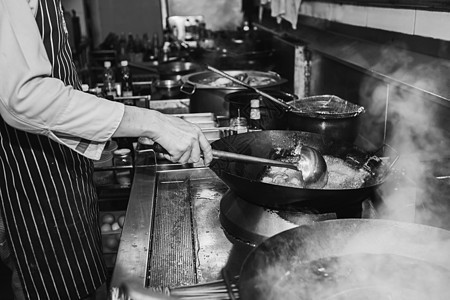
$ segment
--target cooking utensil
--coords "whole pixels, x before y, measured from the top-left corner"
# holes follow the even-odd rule
[[[285,162],[281,161],[251,156],[229,152],[218,150],[213,149],[212,152],[214,158],[218,159],[235,161],[239,162],[260,164],[270,166],[280,167],[287,168],[297,171],[301,171],[305,168],[298,163]],[[326,166],[325,161],[318,163],[314,164],[319,166],[317,171],[321,176],[326,170]],[[308,178],[313,177],[312,180],[320,176],[314,176],[314,172],[309,170],[307,174]],[[310,148],[309,153],[316,153],[316,151]],[[323,168],[324,163],[325,165],[325,171]],[[312,157],[315,154],[311,154]],[[318,157],[320,155],[316,154]]]
[[[260,95],[269,99],[278,104],[284,108],[288,111],[295,109],[294,107],[275,97],[261,90],[242,81],[237,78],[217,69],[206,64],[206,68],[211,71],[224,77],[230,80],[235,83],[252,90]]]
[[[240,80],[236,76],[232,76],[211,66],[207,65],[207,69],[251,90],[281,106],[287,113],[287,121],[290,130],[298,130],[312,132],[327,135],[336,139],[344,139],[352,142],[356,138],[358,131],[357,117],[365,111],[363,107],[346,101],[335,96],[326,95],[309,97],[303,99],[286,102]]]
[[[170,61],[168,62],[164,62],[160,63],[157,67],[158,72],[161,80],[174,80],[179,81],[184,76],[201,70],[201,65],[192,62],[180,61]]]
[[[218,150],[212,149],[213,158],[227,161],[231,161],[247,163],[268,166],[272,166],[286,168],[301,172],[302,180],[307,184],[319,187],[323,187],[327,181],[327,170],[325,161],[318,151],[310,147],[305,146],[298,149],[298,154],[301,158],[298,162],[294,163],[246,155]],[[157,153],[164,153],[168,154],[167,150],[157,143],[153,143],[150,149],[136,150],[140,152],[153,151]],[[145,143],[144,139],[140,139],[140,143]]]
[[[224,100],[225,96],[230,93],[246,90],[246,88],[239,85],[227,86],[217,86],[209,84],[207,83],[211,81],[223,77],[215,73],[207,70],[186,75],[182,77],[183,84],[180,91],[190,96],[190,112],[211,112],[218,116],[229,116],[229,103]],[[257,78],[266,79],[265,83],[257,85],[258,89],[263,90],[279,90],[281,85],[288,81],[277,74],[273,72],[266,72],[251,70],[227,70],[226,72],[232,76],[237,76],[244,73],[248,75],[249,78]]]
[[[235,193],[244,200],[260,205],[276,209],[286,209],[291,206],[307,208],[322,213],[333,212],[346,206],[360,202],[370,196],[373,191],[387,179],[398,155],[388,147],[383,147],[379,153],[380,163],[371,165],[371,175],[360,188],[335,189],[305,188],[277,185],[261,182],[261,177],[266,170],[264,166],[258,165],[243,164],[238,162],[215,160],[211,163],[210,167],[229,187]],[[363,150],[350,143],[343,141],[337,141],[328,137],[308,132],[275,130],[265,130],[267,131],[251,132],[225,137],[212,143],[213,149],[266,158],[274,159],[280,153],[288,153],[299,144],[316,149],[321,154],[341,158],[357,169],[361,168],[374,153]]]
[[[319,222],[284,231],[264,241],[247,256],[241,268],[239,284],[240,297],[245,300],[254,299],[291,299],[289,292],[295,294],[294,299],[299,299],[301,293],[306,290],[318,292],[304,299],[387,299],[391,297],[376,297],[384,293],[383,279],[387,280],[392,293],[405,292],[399,299],[408,299],[407,294],[417,295],[422,291],[418,287],[433,287],[426,290],[427,298],[411,298],[415,299],[448,299],[449,295],[447,284],[441,287],[438,283],[448,282],[448,276],[450,269],[450,232],[439,228],[410,223],[373,219],[339,219]],[[389,268],[390,266],[372,265],[372,257],[379,263],[387,261],[408,269],[393,270],[394,274],[385,274],[384,278],[364,283],[364,278],[357,278],[358,271],[364,268],[377,270]],[[334,257],[341,258],[359,256],[367,258],[352,265],[333,270],[316,262]],[[307,285],[303,291],[294,290],[298,285],[285,286],[288,275],[300,285],[300,280],[295,273],[314,266],[316,282],[310,278],[302,278],[307,282],[318,286]],[[340,279],[337,274],[355,283],[349,290],[347,286],[337,286]],[[334,283],[333,293],[327,295],[320,289],[328,283]],[[416,278],[409,277],[411,272],[420,274]],[[430,273],[420,273],[420,270],[435,271]],[[437,294],[438,290],[444,294]]]
[[[153,88],[155,93],[159,93],[161,97],[166,98],[172,98],[177,96],[180,94],[181,82],[177,80],[169,79],[165,79],[167,80],[156,80],[153,84]]]
[[[361,115],[365,112],[364,107],[347,101],[333,95],[318,95],[289,101],[288,104],[294,106],[293,110],[286,113],[287,126],[291,130],[306,131],[325,135],[331,138],[353,142],[357,136],[359,129],[359,123]]]

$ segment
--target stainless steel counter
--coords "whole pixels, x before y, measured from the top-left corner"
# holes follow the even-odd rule
[[[221,278],[221,270],[226,266],[232,276],[238,275],[241,264],[251,247],[233,245],[226,237],[219,220],[219,212],[220,200],[228,188],[209,168],[182,168],[176,165],[155,165],[148,156],[140,156],[136,160],[135,173],[121,239],[111,283],[111,287],[119,287],[123,282],[145,288],[174,287],[207,282]]]
[[[124,283],[137,289],[141,289],[146,296],[154,289],[171,288],[211,282],[222,278],[222,269],[226,269],[231,277],[239,275],[242,263],[253,248],[244,238],[247,229],[264,239],[284,230],[303,224],[337,217],[325,215],[314,216],[297,214],[291,215],[286,212],[281,215],[272,210],[267,213],[262,207],[249,207],[249,203],[239,202],[226,202],[230,195],[228,188],[214,172],[204,167],[188,167],[172,164],[156,164],[150,153],[137,154],[135,172],[115,266],[111,282],[111,288],[119,287]],[[377,216],[370,199],[362,203],[361,218],[372,218]],[[239,236],[231,229],[236,228],[240,231]],[[135,299],[162,299],[145,297]],[[225,233],[223,226],[227,229],[231,236]],[[254,240],[252,234],[249,240]]]

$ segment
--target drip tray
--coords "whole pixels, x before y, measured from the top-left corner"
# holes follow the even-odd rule
[[[157,173],[156,195],[153,200],[153,223],[148,251],[147,272],[147,287],[174,287],[188,285],[215,280],[219,278],[221,269],[226,264],[231,245],[226,238],[220,225],[218,216],[220,199],[228,188],[210,169],[184,169],[178,170],[161,171]]]
[[[191,284],[196,282],[196,267],[195,263],[196,259],[195,246],[193,242],[195,240],[192,216],[191,203],[191,198],[189,192],[190,180],[182,182],[163,182],[159,184],[156,198],[154,216],[154,230],[151,237],[150,254],[148,266],[148,282],[149,286],[159,286],[162,282],[166,286],[172,286],[177,285],[181,282]]]

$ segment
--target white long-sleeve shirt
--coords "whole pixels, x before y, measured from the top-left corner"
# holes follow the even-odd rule
[[[35,4],[33,0],[0,0],[0,113],[5,122],[11,126],[24,131],[47,136],[53,140],[65,145],[85,156],[92,159],[99,159],[106,142],[116,130],[122,119],[124,112],[124,104],[100,98],[65,85],[61,80],[51,77],[52,67],[43,44],[33,13]]]

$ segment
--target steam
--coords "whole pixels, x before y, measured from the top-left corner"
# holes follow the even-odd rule
[[[400,158],[395,167],[396,175],[392,179],[396,180],[396,186],[389,184],[383,185],[381,192],[384,202],[379,211],[381,218],[391,219],[429,224],[436,226],[447,226],[450,230],[450,223],[448,219],[448,209],[442,202],[441,190],[437,193],[437,181],[433,182],[430,163],[446,155],[443,151],[446,131],[438,123],[441,106],[436,104],[437,97],[420,90],[445,92],[449,85],[448,75],[443,70],[449,67],[434,63],[423,64],[416,62],[400,44],[385,48],[382,52],[383,59],[371,68],[392,78],[397,78],[404,84],[396,83],[389,83],[371,77],[361,84],[360,96],[366,109],[361,133],[374,143],[374,148],[379,147],[384,141],[398,151]],[[385,124],[389,130],[384,132]]]
[[[243,16],[241,10],[241,0],[215,0],[193,1],[188,2],[181,0],[169,0],[169,7],[170,9],[169,14],[172,16],[196,16],[203,15],[204,17],[207,29],[214,31],[223,30],[235,30],[240,24],[241,26]]]
[[[250,290],[244,293],[252,294],[255,287],[257,294],[252,298],[271,299],[343,299],[347,300],[358,299],[406,299],[410,300],[437,299],[448,299],[449,294],[447,286],[450,279],[450,269],[444,268],[450,264],[450,240],[448,232],[435,228],[410,227],[407,223],[373,220],[369,222],[348,220],[344,226],[342,221],[336,220],[324,225],[315,226],[309,234],[303,230],[298,236],[286,234],[283,240],[275,240],[266,248],[264,256],[256,255],[254,263],[261,267],[249,286]]]
[[[450,215],[449,206],[450,184],[436,181],[430,168],[430,162],[437,161],[448,153],[447,132],[440,125],[438,116],[442,115],[441,106],[436,104],[436,96],[422,91],[443,91],[445,96],[450,86],[448,76],[445,72],[437,72],[444,67],[433,63],[423,64],[413,60],[406,50],[398,45],[383,49],[383,58],[370,69],[396,79],[405,84],[392,83],[370,76],[361,84],[360,98],[366,110],[360,132],[368,141],[364,148],[376,151],[384,142],[393,147],[400,155],[393,174],[380,188],[383,204],[377,211],[376,218],[407,222],[392,222],[384,220],[371,220],[363,227],[364,220],[338,220],[313,225],[314,234],[301,234],[297,237],[288,236],[284,242],[276,241],[264,260],[266,266],[258,271],[256,282],[263,299],[421,299],[449,299],[448,283],[450,279]],[[314,282],[310,278],[317,275],[305,273],[311,262],[332,257],[346,258],[330,268],[338,271],[327,274],[329,267],[319,265],[315,270],[323,276]],[[347,293],[339,294],[349,286],[344,282],[336,281],[331,284],[327,283],[338,272],[348,274],[348,278],[359,282]],[[268,258],[275,254],[277,258],[272,264]],[[410,223],[422,223],[433,226],[426,226]],[[379,276],[371,276],[380,270]]]

